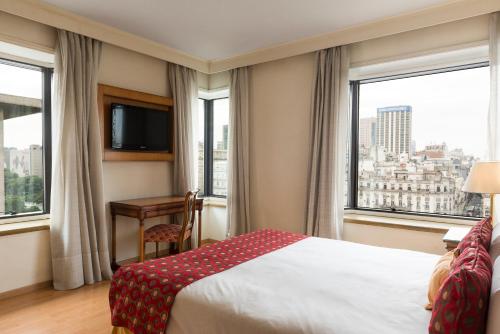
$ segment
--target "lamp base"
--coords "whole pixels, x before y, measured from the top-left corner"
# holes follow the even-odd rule
[[[490,194],[490,210],[491,224],[494,225],[494,198],[495,194]]]

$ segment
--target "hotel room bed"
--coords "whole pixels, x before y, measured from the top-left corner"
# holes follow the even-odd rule
[[[342,241],[311,237],[299,237],[281,248],[270,251],[250,259],[238,246],[226,241],[202,249],[206,256],[218,257],[229,249],[243,254],[242,261],[200,279],[196,279],[180,288],[169,311],[158,311],[162,320],[148,318],[149,314],[158,312],[145,305],[148,301],[154,307],[165,300],[158,299],[155,284],[166,277],[172,282],[185,274],[174,273],[171,265],[167,270],[164,261],[170,261],[176,257],[149,261],[123,269],[122,273],[114,278],[110,295],[114,325],[133,329],[135,334],[165,332],[158,322],[165,321],[168,325],[166,333],[171,334],[275,333],[336,333],[340,334],[355,333],[403,333],[408,334],[426,333],[432,312],[425,310],[429,279],[439,256],[418,252],[370,246]],[[287,233],[272,231],[261,231],[248,234],[257,240],[263,240],[262,233]],[[201,250],[184,253],[185,258],[177,263],[183,263],[192,255]],[[132,325],[143,320],[143,325]]]
[[[310,237],[217,274],[198,281],[184,288],[178,293],[173,307],[167,333],[172,334],[192,334],[197,333],[212,334],[235,333],[241,334],[294,333],[375,333],[396,334],[426,333],[431,314],[426,310],[428,281],[439,256],[417,252],[376,247],[341,241]]]

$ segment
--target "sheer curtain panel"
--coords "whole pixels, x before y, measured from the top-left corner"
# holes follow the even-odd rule
[[[341,239],[342,234],[344,199],[344,189],[349,119],[349,91],[348,72],[349,68],[348,51],[346,46],[340,46],[318,51],[316,52],[315,74],[313,88],[311,130],[311,144],[309,160],[308,195],[306,217],[306,233],[310,235],[324,237]]]
[[[230,71],[230,89],[229,144],[228,169],[227,221],[227,236],[233,236],[245,233],[250,232],[251,228],[250,221],[250,207],[249,192],[250,188],[249,165],[249,67],[242,67]]]
[[[169,63],[167,65],[167,75],[170,88],[174,102],[174,144],[173,189],[175,195],[184,196],[188,190],[193,190],[195,186],[195,148],[194,117],[197,110],[198,96],[198,90],[197,73],[196,71],[180,65]],[[193,229],[194,233],[192,240],[193,247],[198,244],[198,240],[197,229]],[[177,220],[182,223],[182,218]]]
[[[183,195],[195,186],[194,177],[194,114],[197,109],[198,90],[197,77],[196,71],[180,65],[168,63],[168,77],[174,102],[174,125],[175,129],[174,148],[174,180],[173,178],[174,192],[178,195]]]
[[[500,44],[500,12],[490,14],[489,50],[490,72],[490,99],[488,120],[489,125],[488,132],[488,149],[489,155],[488,159],[493,160],[500,160],[500,123],[500,108],[499,104],[500,90]]]
[[[112,275],[109,259],[107,225],[105,219],[101,141],[97,105],[97,79],[101,53],[101,42],[70,32],[59,30],[55,56],[54,87],[54,96],[52,110],[53,150],[51,200],[51,242],[54,288],[60,290],[71,289],[105,279],[110,279]]]

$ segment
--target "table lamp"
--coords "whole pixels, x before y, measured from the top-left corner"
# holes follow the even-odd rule
[[[494,204],[494,195],[500,193],[500,161],[478,161],[473,165],[465,182],[461,191],[473,193],[490,194],[490,214],[493,224]]]

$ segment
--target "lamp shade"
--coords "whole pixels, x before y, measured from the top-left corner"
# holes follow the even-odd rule
[[[466,180],[461,191],[474,193],[493,194],[500,194],[500,161],[481,161],[475,163],[472,167]]]

